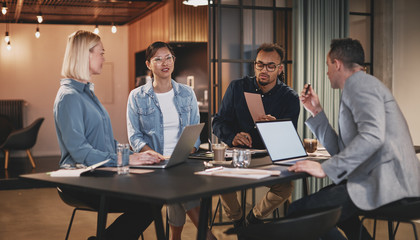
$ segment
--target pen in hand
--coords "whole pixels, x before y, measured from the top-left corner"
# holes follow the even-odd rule
[[[307,85],[307,87],[305,93],[305,97],[308,93],[309,89],[311,85],[309,82]]]

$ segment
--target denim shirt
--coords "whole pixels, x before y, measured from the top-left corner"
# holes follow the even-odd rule
[[[107,159],[112,159],[105,166],[116,166],[116,142],[113,136],[113,132],[109,115],[91,89],[94,85],[90,83],[85,84],[72,79],[61,79],[61,85],[56,96],[53,109],[56,131],[61,152],[60,167],[74,167],[82,165],[89,166]]]
[[[131,91],[128,98],[127,111],[127,126],[129,142],[135,152],[139,152],[145,145],[147,145],[157,152],[163,155],[164,145],[164,136],[163,115],[156,95],[153,88],[153,82],[150,82]],[[171,79],[174,95],[175,106],[179,117],[179,126],[178,139],[183,129],[188,125],[198,124],[200,121],[199,111],[196,97],[192,89],[184,84],[180,84]],[[200,144],[200,139],[198,139],[195,144],[195,148],[198,149]]]
[[[265,113],[273,116],[277,119],[291,119],[296,129],[300,110],[300,104],[298,94],[291,88],[282,82],[278,80],[276,85],[267,93],[263,93],[256,82],[256,78],[247,76],[241,79],[235,80],[230,83],[226,91],[219,109],[212,122],[213,132],[218,138],[227,144],[232,148],[232,142],[236,134],[240,132],[246,132],[251,135],[253,148],[263,149],[265,146],[256,128],[245,99],[244,92],[256,93],[261,95]]]

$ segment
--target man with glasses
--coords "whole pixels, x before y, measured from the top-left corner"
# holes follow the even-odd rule
[[[300,109],[299,97],[296,92],[282,81],[284,77],[283,69],[284,53],[283,49],[276,44],[262,44],[257,51],[257,55],[254,65],[255,77],[249,77],[247,76],[241,79],[232,81],[226,91],[221,104],[219,111],[214,118],[212,125],[214,134],[222,141],[231,147],[239,147],[263,149],[265,146],[256,129],[245,99],[244,92],[260,94],[266,115],[259,118],[258,121],[270,121],[278,119],[290,119],[296,128]],[[228,217],[233,220],[235,229],[244,225],[256,223],[262,223],[261,219],[269,214],[289,197],[293,188],[291,183],[273,185],[262,200],[250,211],[245,219],[235,193],[222,195],[222,203]]]

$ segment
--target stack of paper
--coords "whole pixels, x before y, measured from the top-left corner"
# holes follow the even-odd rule
[[[88,171],[92,171],[96,168],[103,165],[109,161],[111,160],[109,159],[106,160],[90,166],[86,168],[76,169],[59,169],[59,170],[48,173],[51,177],[77,177],[81,175],[83,173]]]

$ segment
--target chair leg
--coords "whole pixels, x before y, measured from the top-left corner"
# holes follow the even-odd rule
[[[388,230],[389,240],[394,240],[393,224],[393,223],[392,221],[388,221]]]
[[[215,211],[214,212],[214,216],[212,218],[210,225],[210,229],[211,231],[213,226],[217,213],[218,209],[221,203],[221,201],[220,197],[219,197],[216,207]]]
[[[10,151],[8,150],[4,150],[5,154],[5,169],[8,169],[8,164]]]
[[[36,166],[35,164],[32,156],[29,149],[27,149],[26,152],[28,156],[30,161],[33,168],[37,167]]]
[[[69,236],[72,225],[76,211],[79,209],[77,208],[76,207],[73,211],[70,221],[66,235],[65,240],[67,240]]]
[[[410,221],[409,223],[412,225],[414,233],[415,239],[416,240],[418,240],[418,237],[415,224],[413,223],[415,222]]]
[[[363,222],[366,218],[367,217],[362,217],[361,221],[360,221],[359,236],[359,240],[362,240],[362,234],[363,226]]]

